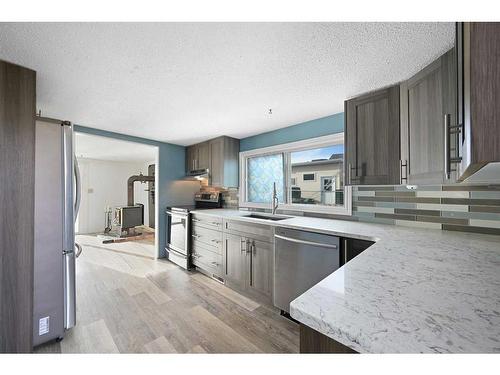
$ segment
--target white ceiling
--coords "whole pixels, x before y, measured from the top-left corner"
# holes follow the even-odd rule
[[[340,112],[346,98],[408,78],[414,73],[454,45],[454,23],[148,23],[0,23],[0,58],[38,71],[37,101],[43,115],[65,119],[81,125],[185,145],[223,134],[240,138]],[[268,114],[268,108],[273,108],[273,115]]]
[[[102,160],[128,162],[155,162],[157,153],[157,147],[138,143],[118,140],[111,138],[98,136],[75,132],[75,137],[74,141],[75,149],[75,155],[79,158],[85,158]]]

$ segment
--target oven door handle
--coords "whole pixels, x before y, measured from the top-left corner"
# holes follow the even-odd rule
[[[181,218],[187,219],[188,215],[187,214],[175,213],[168,211],[165,213],[170,216],[173,216]]]

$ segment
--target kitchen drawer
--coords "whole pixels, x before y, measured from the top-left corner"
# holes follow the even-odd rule
[[[192,263],[196,266],[214,274],[221,277],[223,268],[222,264],[223,262],[221,254],[218,254],[201,246],[193,245],[192,254]]]
[[[191,226],[200,226],[216,230],[222,230],[222,218],[220,217],[198,214],[193,213],[192,216],[191,220],[193,225]]]
[[[222,254],[222,244],[223,246],[222,237],[222,232],[217,230],[209,229],[200,225],[194,224],[192,230],[192,238],[193,242],[200,243],[210,247],[215,251]]]
[[[272,238],[273,234],[271,226],[263,224],[257,224],[249,223],[244,221],[232,220],[224,220],[224,231],[230,233],[239,234],[247,237],[251,237],[257,239],[268,242],[272,242]]]
[[[197,239],[193,237],[191,242],[192,246],[191,246],[193,250],[196,249],[201,248],[219,255],[222,255],[223,250],[223,246],[222,242],[216,246],[200,241]]]

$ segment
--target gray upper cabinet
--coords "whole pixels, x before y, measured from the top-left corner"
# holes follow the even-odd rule
[[[186,148],[186,173],[196,170],[196,164],[198,153],[197,145],[193,145]]]
[[[209,142],[204,142],[197,145],[197,156],[196,169],[209,169],[210,167],[210,151]]]
[[[187,147],[186,152],[186,171],[188,172],[196,170],[204,169],[208,169],[210,165],[210,159],[209,146],[208,142],[204,142]]]
[[[231,137],[223,136],[201,143],[190,146],[186,148],[186,173],[194,170],[205,169],[209,169],[209,185],[219,187],[238,187],[239,183],[239,140]]]
[[[346,145],[345,156],[345,172],[347,185],[400,184],[400,119],[399,96],[399,86],[392,86],[387,88],[345,101],[345,141]]]
[[[459,71],[458,112],[461,135],[459,153],[462,162],[452,167],[458,166],[460,173],[459,180],[465,179],[490,162],[500,162],[500,76],[499,72],[500,60],[500,22],[473,22],[471,23],[458,23],[457,28],[457,52]]]
[[[445,145],[445,121],[451,129],[456,122],[456,85],[455,50],[452,49],[405,82],[401,83],[401,157],[402,163],[401,182],[411,184],[441,184],[454,181],[457,177],[445,174],[445,158],[444,153],[445,147],[455,150],[456,140],[456,133],[449,137]],[[444,116],[448,115],[447,121]]]
[[[209,173],[210,177],[210,184],[213,186],[224,186],[224,138],[220,137],[213,140],[209,141],[210,161]]]
[[[210,185],[220,187],[239,187],[239,157],[240,141],[234,138],[223,136],[209,141],[211,158],[210,156]]]

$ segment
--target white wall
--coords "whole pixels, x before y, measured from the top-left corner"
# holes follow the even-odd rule
[[[114,207],[127,205],[127,181],[130,176],[138,174],[141,172],[146,176],[148,173],[147,165],[156,163],[154,161],[146,163],[140,162],[123,162],[78,158],[78,162],[80,167],[82,195],[81,204],[76,229],[78,233],[90,233],[103,232],[105,225],[105,220],[104,211],[106,206]],[[145,218],[145,225],[149,225],[148,206],[148,200],[147,183],[143,184],[136,182],[134,187],[135,199],[135,203],[140,203],[144,204],[145,210],[144,214]]]

